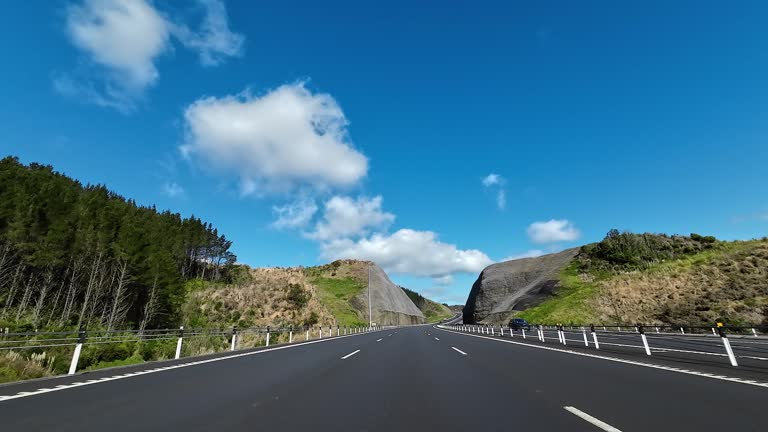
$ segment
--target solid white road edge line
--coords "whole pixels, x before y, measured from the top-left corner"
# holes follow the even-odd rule
[[[751,385],[766,388],[768,388],[768,382],[753,382],[750,380],[739,378],[715,375],[711,373],[687,370],[678,368],[643,362],[623,359],[563,349],[537,345],[509,340],[501,339],[479,335],[463,333],[461,332],[439,328],[440,330],[465,336],[474,337],[494,341],[539,349],[564,353],[574,355],[599,359],[645,367],[697,376],[731,382]]]
[[[360,352],[359,348],[358,350],[355,351],[351,353],[346,355],[346,356],[341,357],[341,359],[346,359]]]
[[[622,431],[590,415],[574,407],[570,406],[565,406],[564,409],[569,412],[575,415],[597,427],[605,431],[610,432],[620,432]]]
[[[74,382],[69,384],[59,385],[50,389],[39,389],[34,391],[20,392],[14,395],[0,395],[0,402],[27,397],[84,386],[98,384],[110,381],[125,379],[137,376],[167,371],[169,370],[215,362],[254,355],[318,343],[322,343],[345,338],[365,335],[370,333],[359,333],[343,336],[336,336],[332,338],[318,339],[255,351],[207,359],[188,362],[171,366],[161,369],[142,370],[129,375],[117,375],[87,382]],[[62,375],[61,378],[69,377],[67,375]],[[23,384],[23,381],[18,382]]]
[[[461,354],[466,356],[468,354],[459,349],[455,347],[450,347],[454,350]]]

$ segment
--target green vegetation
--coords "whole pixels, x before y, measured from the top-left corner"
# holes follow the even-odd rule
[[[320,300],[330,311],[336,319],[337,325],[346,326],[366,325],[367,321],[359,316],[358,312],[352,307],[351,302],[353,298],[362,292],[365,288],[363,284],[351,277],[336,278],[322,277],[315,277],[310,280],[318,288]]]
[[[716,321],[723,321],[733,325],[768,324],[768,287],[766,283],[768,264],[768,239],[747,241],[721,242],[712,237],[693,234],[686,236],[622,233],[612,229],[603,241],[583,247],[578,257],[560,273],[558,289],[552,298],[517,315],[532,322],[561,323],[590,323],[653,322],[676,325],[710,325]]]
[[[554,297],[545,301],[537,306],[525,310],[516,315],[532,323],[591,323],[597,321],[596,316],[590,305],[590,300],[597,294],[597,288],[595,284],[582,281],[579,263],[573,262],[560,272],[560,284]]]
[[[434,323],[453,316],[454,314],[447,306],[433,301],[424,297],[420,294],[405,287],[400,287],[417,307],[421,310],[425,317],[427,323]]]
[[[112,329],[175,326],[180,320],[180,308],[185,298],[184,281],[194,279],[213,281],[229,280],[236,258],[229,250],[231,243],[212,226],[194,217],[186,218],[168,211],[160,212],[153,207],[142,207],[100,185],[84,185],[55,171],[52,167],[37,164],[23,165],[16,158],[8,157],[0,160],[0,321],[10,322],[10,328],[31,327],[39,330],[83,327]]]

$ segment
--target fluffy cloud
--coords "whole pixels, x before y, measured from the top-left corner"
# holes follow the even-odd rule
[[[308,238],[324,241],[347,237],[353,237],[364,235],[369,229],[380,228],[385,228],[394,221],[395,215],[382,211],[382,197],[378,196],[371,198],[359,197],[355,200],[349,197],[335,196],[325,202],[323,220],[319,222],[313,232],[306,234]]]
[[[259,97],[247,93],[219,98],[211,97],[198,100],[187,108],[184,115],[187,133],[186,143],[180,148],[185,156],[196,156],[215,169],[226,172],[233,172],[240,176],[242,194],[288,192],[300,187],[308,187],[319,190],[355,185],[367,174],[368,162],[366,157],[354,148],[348,139],[347,128],[348,122],[340,107],[330,95],[320,93],[314,94],[307,89],[303,81],[282,86]]]
[[[276,216],[276,220],[272,224],[273,227],[278,229],[289,228],[300,228],[306,226],[311,220],[318,208],[313,200],[301,200],[281,206],[273,206],[272,209]]]
[[[559,220],[552,219],[544,222],[533,222],[527,229],[527,233],[531,241],[538,244],[552,243],[556,242],[577,240],[580,236],[580,232],[572,223],[565,219]]]
[[[537,249],[533,249],[519,254],[513,255],[506,257],[498,262],[502,262],[514,260],[526,258],[538,257],[544,255],[545,253],[544,251]]]
[[[458,272],[477,273],[493,262],[487,255],[478,250],[462,250],[451,244],[440,242],[435,232],[400,229],[392,234],[376,233],[368,237],[357,240],[348,239],[337,239],[321,244],[321,254],[323,258],[331,260],[349,258],[372,260],[390,272],[433,278],[444,281],[444,277]]]
[[[67,96],[79,96],[99,105],[113,107],[126,111],[131,109],[145,88],[155,83],[159,76],[155,63],[157,58],[170,49],[171,36],[175,36],[185,45],[200,52],[201,61],[205,64],[216,64],[224,57],[239,54],[242,44],[242,37],[228,30],[225,6],[220,0],[199,0],[205,11],[202,28],[199,32],[194,32],[181,22],[173,22],[146,0],[83,0],[83,2],[69,7],[66,12],[66,29],[71,42],[86,55],[89,60],[103,70],[104,74],[93,80],[91,74],[77,79],[65,74],[54,78],[54,89]]]
[[[172,198],[184,195],[184,190],[181,186],[174,182],[166,182],[163,186],[163,192],[168,196]]]

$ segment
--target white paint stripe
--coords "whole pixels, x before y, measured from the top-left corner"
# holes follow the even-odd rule
[[[458,352],[463,355],[467,355],[467,353],[463,352],[463,351],[455,347],[450,347],[454,350]]]
[[[472,337],[533,348],[598,359],[639,366],[697,376],[750,385],[766,388],[768,388],[768,382],[758,382],[753,384],[741,378],[713,375],[702,372],[694,371],[687,371],[677,368],[642,362],[580,352],[564,349],[507,340],[488,337],[480,335],[468,334],[440,328],[440,330],[465,336]]]
[[[570,406],[565,406],[564,409],[586,421],[599,428],[607,432],[621,432],[620,430],[590,415],[574,407]]]
[[[434,339],[438,341],[441,340],[439,338],[435,337]]]
[[[148,374],[186,367],[210,363],[260,354],[268,352],[283,350],[311,344],[328,342],[329,341],[342,339],[348,337],[354,337],[363,335],[363,333],[331,338],[319,339],[266,349],[203,360],[178,364],[164,368],[157,368],[148,370],[138,371],[130,375],[120,375],[106,378],[91,380],[84,382],[75,382],[63,385],[59,385],[50,389],[42,389],[30,392],[23,392],[13,395],[0,396],[0,402],[27,397],[33,396],[45,393],[71,389],[77,387],[91,385]],[[61,378],[67,377],[64,374]]]
[[[384,339],[379,339],[375,342],[379,342],[383,340]]]
[[[357,350],[343,357],[340,358],[342,359],[346,359],[360,352],[360,350]]]

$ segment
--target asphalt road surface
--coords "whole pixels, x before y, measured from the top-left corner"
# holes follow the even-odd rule
[[[264,430],[287,431],[601,431],[763,431],[768,430],[768,388],[746,382],[735,382],[575,354],[424,326],[415,326],[251,351],[105,371],[60,378],[0,386],[0,430],[5,431],[245,431]]]

